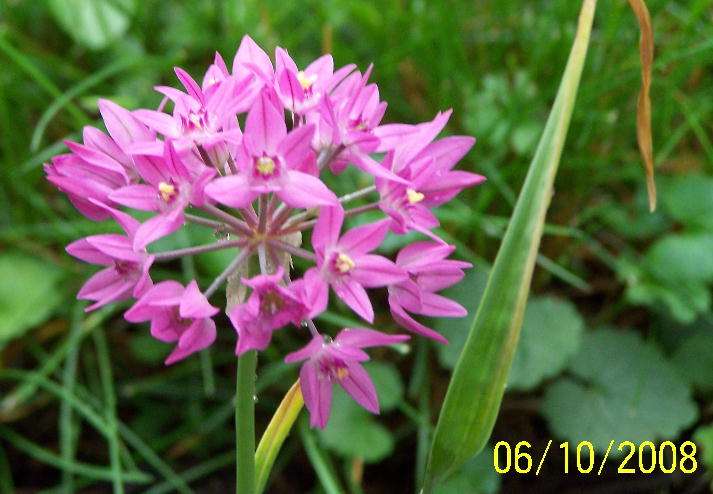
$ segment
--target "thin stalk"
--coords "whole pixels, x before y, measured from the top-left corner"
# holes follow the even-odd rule
[[[344,145],[340,145],[335,148],[331,148],[323,149],[320,153],[317,160],[317,166],[320,171],[330,164],[341,152],[345,147]]]
[[[360,198],[372,193],[377,190],[375,185],[371,185],[371,186],[361,189],[343,196],[339,197],[339,202],[344,203]]]
[[[236,248],[242,246],[245,242],[244,238],[239,240],[224,241],[173,250],[152,254],[157,262],[169,261],[186,256],[191,256],[203,253],[215,251],[232,248]]]
[[[254,349],[238,357],[237,368],[237,377],[235,415],[236,443],[236,493],[241,494],[255,494],[255,426],[254,422],[255,404],[255,389],[257,353]]]
[[[348,217],[355,216],[368,211],[379,209],[379,202],[374,202],[365,205],[346,210],[343,216]],[[296,225],[287,227],[279,233],[282,235],[308,229],[316,225],[317,219],[313,219]]]
[[[259,197],[258,212],[258,232],[265,233],[267,224],[268,210],[268,197],[264,194]]]
[[[205,297],[208,298],[225,282],[230,275],[234,273],[249,256],[253,250],[246,248],[242,250],[226,268],[213,282],[204,293]]]
[[[315,254],[305,249],[298,247],[277,239],[273,239],[268,241],[269,244],[274,247],[290,253],[294,255],[311,261],[316,262],[316,258]]]
[[[189,222],[216,229],[217,230],[233,230],[230,226],[225,223],[216,221],[211,219],[186,213],[184,214],[185,218]]]
[[[202,208],[206,211],[227,223],[239,232],[247,235],[251,235],[252,233],[249,227],[246,223],[242,221],[230,214],[213,205],[209,204],[205,204]]]

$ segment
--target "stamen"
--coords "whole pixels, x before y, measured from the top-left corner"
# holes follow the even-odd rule
[[[340,253],[335,260],[334,265],[335,267],[340,273],[345,274],[351,271],[355,266],[355,262],[347,255],[343,253]]]
[[[317,74],[308,75],[303,71],[297,71],[297,79],[300,84],[302,89],[306,91],[310,89],[317,79]]]
[[[257,172],[264,177],[268,177],[272,176],[275,171],[276,165],[272,158],[263,156],[257,159],[255,166]]]
[[[424,200],[425,197],[423,193],[417,191],[409,187],[406,191],[407,197],[410,204],[416,204]]]
[[[171,201],[175,196],[177,191],[175,186],[166,182],[160,182],[158,186],[158,190],[161,197],[163,201],[167,203]]]
[[[349,376],[349,372],[347,368],[343,367],[339,367],[336,371],[336,376],[339,380],[343,380]]]

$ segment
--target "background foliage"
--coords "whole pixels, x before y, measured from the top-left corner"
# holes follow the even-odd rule
[[[119,306],[86,316],[73,296],[90,271],[69,259],[62,247],[71,240],[107,228],[84,219],[43,180],[41,164],[63,149],[62,139],[76,139],[83,125],[97,123],[96,98],[109,97],[129,107],[158,105],[154,84],[173,83],[171,66],[182,65],[199,75],[217,49],[229,60],[245,32],[269,49],[280,43],[301,63],[330,50],[338,63],[376,64],[374,78],[390,105],[386,119],[422,122],[442,108],[455,108],[448,132],[474,134],[479,141],[461,166],[487,175],[490,181],[440,209],[444,235],[475,268],[450,295],[474,310],[556,90],[573,35],[579,3],[568,0],[539,0],[530,2],[389,0],[371,3],[353,0],[290,2],[265,1],[2,0],[0,10],[0,492],[107,490],[120,473],[129,491],[166,492],[181,490],[222,491],[233,484],[232,394],[234,374],[233,333],[225,321],[214,350],[169,369],[160,364],[168,349],[150,338],[146,329],[126,325]],[[649,0],[657,46],[652,92],[654,136],[660,208],[649,215],[635,135],[635,107],[639,81],[637,25],[625,2],[601,2],[538,263],[520,343],[493,440],[528,441],[541,451],[548,440],[591,440],[601,454],[610,440],[696,440],[703,449],[697,475],[622,478],[606,471],[601,478],[565,476],[554,458],[539,477],[495,476],[487,449],[441,489],[443,493],[515,492],[536,486],[544,491],[591,488],[698,492],[708,488],[713,460],[713,314],[710,303],[713,278],[713,88],[713,2],[709,0]],[[420,342],[398,354],[380,354],[370,368],[382,398],[383,415],[374,418],[338,393],[332,423],[319,434],[300,424],[278,459],[269,492],[413,492],[423,468],[431,426],[470,321],[443,320],[433,322],[452,342],[446,347]],[[285,331],[260,362],[257,410],[260,430],[297,374],[279,359],[298,341]],[[218,252],[168,267],[208,281],[225,262]],[[349,314],[339,308],[320,319],[324,326],[351,325]],[[166,240],[164,248],[197,241],[204,231]],[[376,325],[394,327],[383,304]],[[108,467],[111,454],[120,456],[121,473]]]

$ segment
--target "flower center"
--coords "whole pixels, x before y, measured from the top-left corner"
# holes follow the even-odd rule
[[[409,204],[416,204],[424,200],[425,197],[423,193],[417,191],[411,188],[407,188],[406,193]]]
[[[343,367],[338,367],[335,372],[336,376],[339,380],[342,380],[349,376],[349,372],[347,368]]]
[[[334,259],[334,266],[337,272],[344,274],[348,273],[355,268],[355,263],[347,254],[341,253]]]
[[[282,309],[284,305],[284,301],[280,295],[275,291],[270,291],[263,294],[260,301],[260,312],[263,314],[275,315]]]
[[[309,91],[317,79],[317,74],[308,75],[303,71],[297,71],[297,79],[301,86],[304,91]]]
[[[169,183],[165,182],[160,182],[158,185],[158,190],[161,198],[164,202],[168,203],[172,201],[175,197],[177,193],[177,190],[175,186]]]
[[[275,162],[271,157],[262,156],[264,157],[257,158],[255,162],[255,169],[258,174],[264,178],[268,178],[272,176],[275,172],[276,166]]]

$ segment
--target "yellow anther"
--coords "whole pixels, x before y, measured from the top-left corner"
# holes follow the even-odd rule
[[[297,79],[301,86],[305,91],[310,89],[317,79],[317,74],[308,75],[303,71],[297,71]]]
[[[176,193],[176,187],[173,185],[166,182],[160,182],[158,186],[159,193],[161,197],[164,202],[169,202],[175,197]]]
[[[424,200],[425,197],[424,194],[410,188],[409,187],[406,191],[407,197],[410,204],[415,204],[420,202]]]
[[[195,113],[191,112],[188,117],[190,122],[196,127],[200,129],[202,129],[202,125],[201,118]]]
[[[349,376],[349,372],[347,368],[345,368],[341,367],[337,369],[336,373],[338,380],[342,380]]]
[[[256,162],[256,169],[261,175],[265,176],[269,176],[273,174],[275,170],[276,166],[274,160],[268,157],[259,157]]]
[[[343,274],[350,272],[355,266],[354,261],[347,255],[341,252],[337,257],[335,261],[335,266],[338,271]]]

